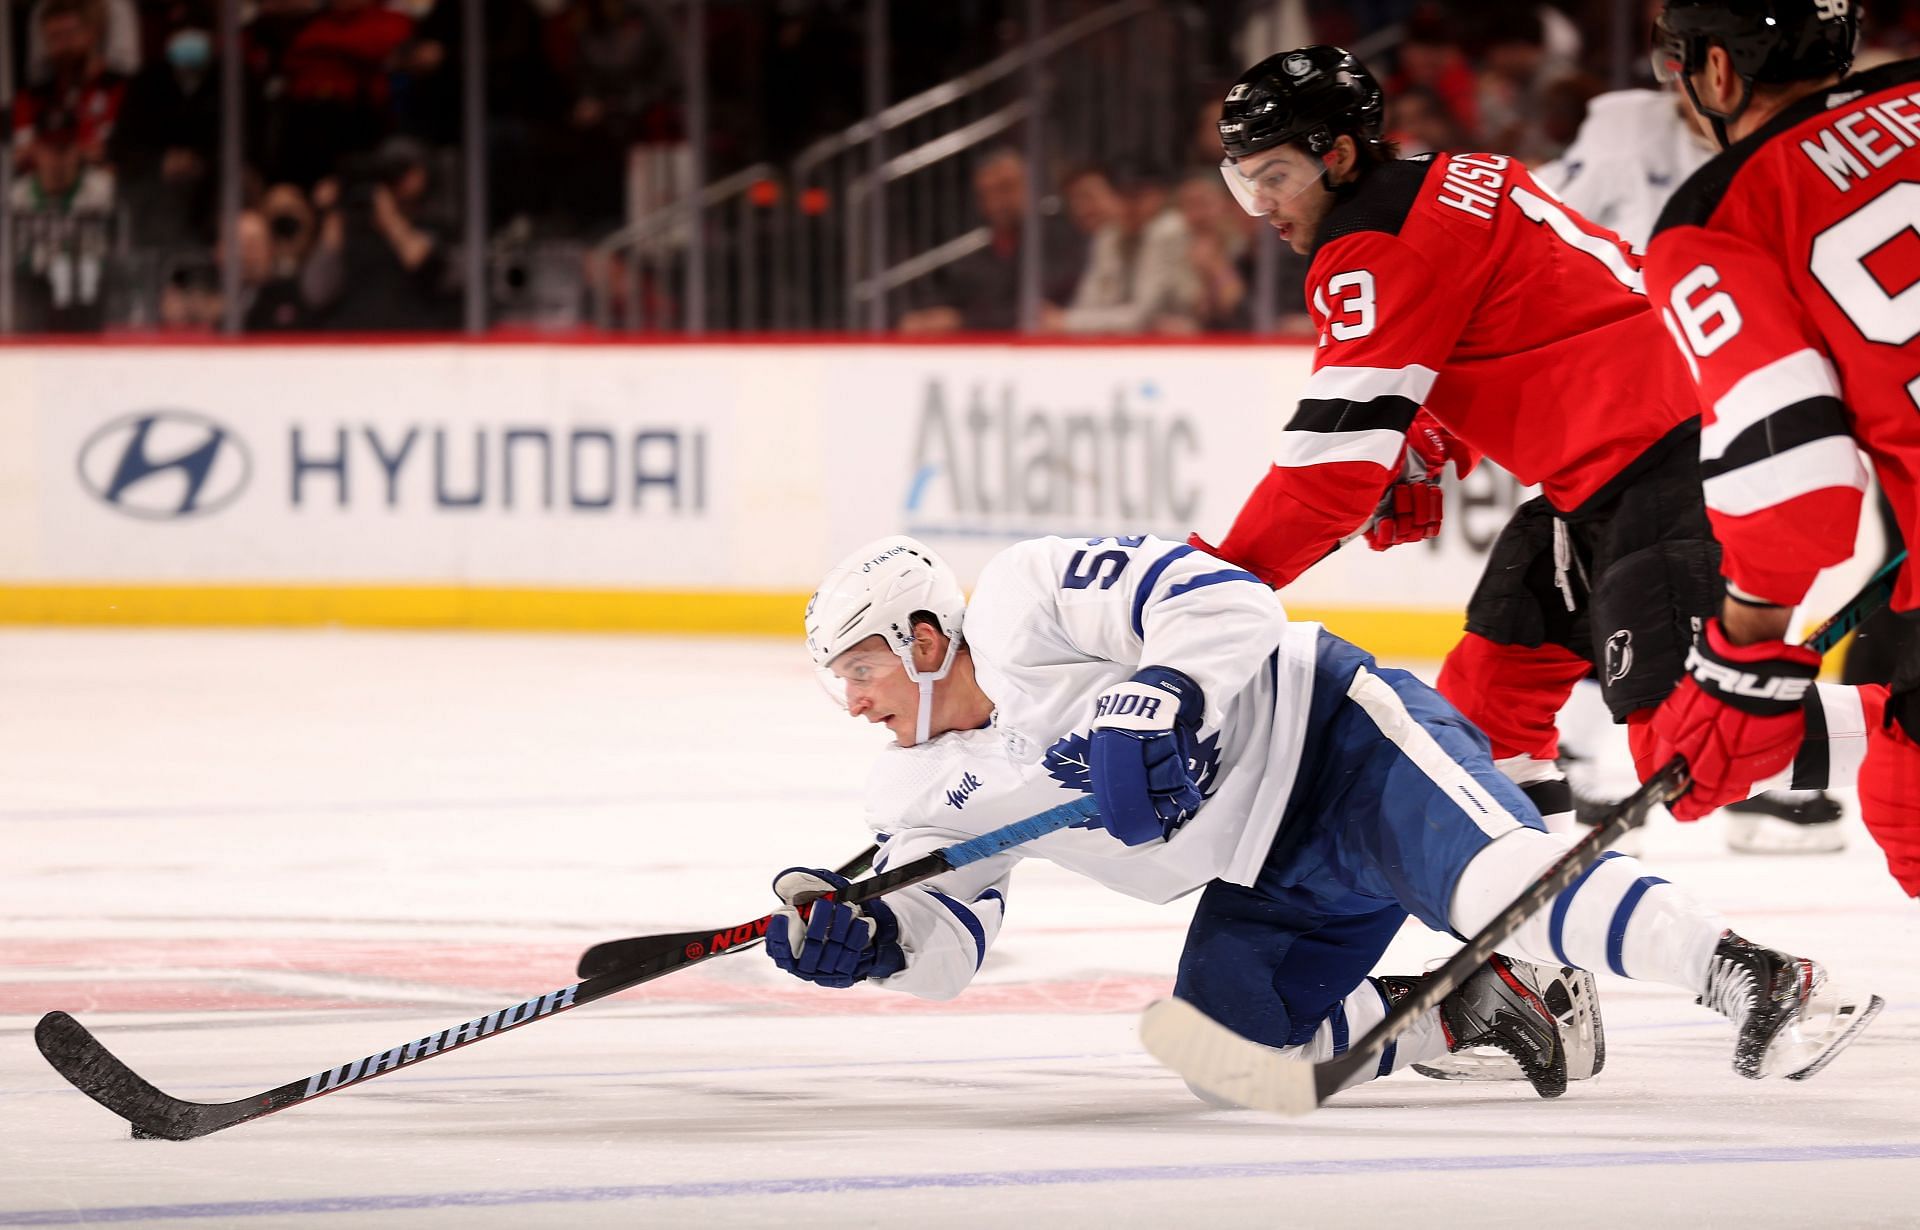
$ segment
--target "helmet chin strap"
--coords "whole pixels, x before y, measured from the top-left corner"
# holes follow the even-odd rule
[[[930,734],[931,712],[933,704],[933,687],[934,679],[930,677],[922,677],[919,682],[919,703],[916,719],[915,746],[927,743]]]
[[[911,656],[911,649],[901,655],[909,678],[918,684],[919,701],[916,719],[915,747],[925,743],[929,740],[933,701],[933,685],[950,674],[959,646],[959,638],[955,636],[949,639],[944,661],[936,671],[922,673],[914,668]]]
[[[1729,124],[1737,121],[1746,111],[1751,103],[1753,94],[1753,81],[1741,77],[1742,93],[1738,106],[1732,112],[1722,112],[1711,109],[1702,103],[1690,74],[1683,74],[1682,79],[1687,96],[1697,112],[1708,119],[1720,150],[1726,150],[1732,143],[1728,129]]]

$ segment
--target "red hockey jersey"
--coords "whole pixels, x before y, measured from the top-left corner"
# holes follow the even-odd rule
[[[1492,154],[1456,154],[1377,166],[1323,221],[1308,277],[1308,297],[1320,337],[1314,370],[1286,429],[1276,463],[1242,510],[1219,552],[1277,587],[1291,581],[1367,520],[1399,467],[1405,432],[1422,404],[1461,440],[1542,491],[1557,508],[1571,512],[1587,501],[1649,446],[1697,413],[1692,388],[1642,290],[1640,266],[1625,242],[1560,204],[1515,160]]]
[[[1787,606],[1803,598],[1818,571],[1852,555],[1866,473],[1857,450],[1869,453],[1909,543],[1920,531],[1920,205],[1920,61],[1905,61],[1860,74],[1802,100],[1696,172],[1667,207],[1648,246],[1648,287],[1696,380],[1705,420],[1701,448],[1706,504],[1725,554],[1723,570],[1736,591]],[[1910,567],[1899,580],[1895,608],[1920,607],[1920,588]]]

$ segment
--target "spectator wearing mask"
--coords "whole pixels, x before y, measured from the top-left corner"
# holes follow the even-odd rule
[[[107,69],[101,50],[97,16],[80,0],[47,0],[39,10],[37,28],[47,53],[48,77],[15,95],[13,111],[13,138],[16,151],[24,161],[45,118],[57,112],[62,118],[63,140],[75,145],[82,157],[96,162],[105,161],[106,149],[122,107],[127,86],[126,78]]]
[[[210,239],[221,120],[211,32],[205,22],[194,19],[169,34],[162,59],[141,72],[131,83],[109,148],[134,230],[133,243],[142,246],[172,246]]]

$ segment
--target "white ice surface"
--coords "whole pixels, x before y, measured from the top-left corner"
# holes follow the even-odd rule
[[[1515,1086],[1439,1084],[1408,1074],[1355,1090],[1300,1122],[1205,1109],[1134,1043],[1135,1010],[1169,987],[1189,907],[1140,906],[1038,863],[1016,875],[1007,926],[974,991],[950,1005],[809,987],[782,976],[756,952],[722,960],[192,1144],[129,1141],[123,1124],[60,1081],[32,1047],[31,1025],[46,1009],[69,1009],[158,1086],[210,1102],[243,1097],[569,983],[574,954],[597,939],[740,922],[765,912],[773,871],[841,860],[863,846],[858,787],[878,733],[841,717],[814,687],[797,645],[619,637],[12,631],[0,641],[0,1226],[108,1223],[195,1226],[817,1225],[1896,1226],[1920,1221],[1920,911],[1894,888],[1862,830],[1838,857],[1729,858],[1712,822],[1683,830],[1665,819],[1649,836],[1650,864],[1720,906],[1751,936],[1813,955],[1890,1000],[1870,1035],[1811,1083],[1749,1083],[1732,1075],[1727,1025],[1676,991],[1602,979],[1612,1058],[1604,1075],[1547,1104]],[[1450,942],[1418,930],[1403,935],[1383,967],[1413,971]]]

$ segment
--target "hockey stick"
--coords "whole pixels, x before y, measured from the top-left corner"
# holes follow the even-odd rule
[[[583,978],[597,977],[625,966],[649,959],[660,950],[663,943],[680,937],[640,936],[602,942],[587,949],[580,957],[576,969],[576,976]],[[837,875],[852,878],[866,873],[879,849],[877,844],[868,847],[861,855],[835,869]],[[757,936],[746,943],[736,946],[732,951],[742,951],[759,945],[764,938]]]
[[[1148,1052],[1192,1084],[1242,1106],[1296,1116],[1309,1113],[1362,1074],[1374,1072],[1386,1047],[1478,971],[1504,941],[1587,871],[1616,840],[1643,823],[1654,804],[1675,801],[1689,784],[1685,762],[1677,756],[1611,811],[1597,827],[1569,849],[1447,961],[1402,997],[1376,1026],[1339,1056],[1310,1064],[1240,1036],[1184,1000],[1166,999],[1151,1005],[1142,1016],[1141,1037]],[[1887,563],[1839,612],[1812,632],[1803,643],[1823,655],[1887,601],[1904,554]]]
[[[49,1064],[75,1087],[131,1124],[134,1138],[193,1139],[268,1115],[609,996],[728,951],[764,936],[771,914],[733,927],[653,938],[655,951],[648,959],[526,1000],[457,1025],[234,1102],[208,1104],[173,1098],[142,1079],[66,1012],[50,1012],[39,1021],[34,1040]],[[973,839],[949,846],[852,886],[841,899],[855,904],[932,878],[1096,816],[1091,797],[1073,800]]]

